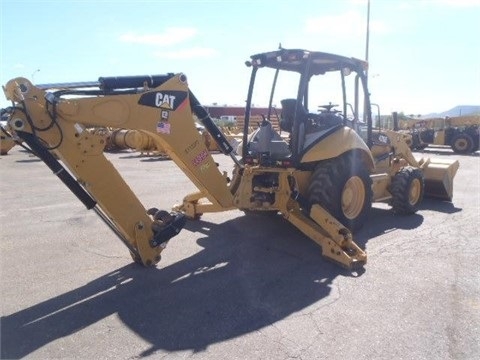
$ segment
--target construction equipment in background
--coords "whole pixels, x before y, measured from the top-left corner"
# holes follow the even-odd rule
[[[424,127],[422,122],[419,127],[417,127],[413,133],[413,144],[414,148],[422,149],[429,145],[441,145],[450,146],[455,153],[464,154],[469,154],[479,150],[480,130],[480,115],[475,116],[466,116],[438,119],[427,120]]]
[[[148,76],[102,77],[93,82],[34,85],[24,77],[8,81],[4,89],[7,98],[16,105],[9,111],[9,124],[88,209],[93,209],[127,246],[134,260],[147,266],[156,264],[168,241],[180,232],[187,219],[197,219],[204,213],[240,209],[248,213],[267,212],[280,214],[320,246],[325,257],[349,269],[361,268],[367,261],[366,253],[354,242],[351,231],[359,228],[365,223],[373,201],[389,202],[396,213],[409,214],[417,210],[425,192],[447,200],[452,200],[453,181],[459,161],[440,162],[429,159],[415,159],[400,135],[394,132],[373,129],[366,75],[367,63],[361,60],[325,53],[294,49],[280,49],[254,55],[246,63],[252,70],[246,103],[243,135],[238,157],[227,139],[189,88],[186,77],[183,73]],[[197,192],[186,195],[182,204],[176,205],[171,211],[145,208],[104,154],[106,143],[104,137],[85,131],[89,126],[131,129],[145,133],[158,144],[198,188]],[[231,176],[226,172],[220,172],[197,128],[195,119],[199,120],[224,154],[231,157],[233,168]],[[268,102],[268,110],[257,130],[249,134],[251,104]],[[279,118],[282,130],[290,135],[287,140],[274,130],[270,119],[273,115]],[[353,128],[366,128],[365,141]],[[267,88],[271,89],[267,99],[258,99]],[[340,102],[340,110],[326,100]],[[277,113],[277,104],[282,104],[281,113]],[[57,161],[51,152],[57,155],[62,162]]]
[[[469,154],[479,150],[480,130],[480,115],[465,116],[438,118],[419,120],[399,120],[399,128],[408,131],[412,136],[412,149],[420,150],[425,148],[429,145],[436,145],[449,146],[455,153],[462,154]]]
[[[235,153],[239,144],[244,134],[236,127],[228,126],[219,126],[217,125],[226,138],[233,149]],[[206,146],[209,151],[214,152],[221,152],[221,149],[206,128],[200,125],[199,130],[202,136]]]
[[[120,129],[112,129],[101,127],[97,128],[88,129],[91,133],[96,133],[104,137],[106,144],[105,151],[110,152],[115,152],[129,149],[138,152],[142,155],[164,157],[168,157],[168,156],[164,149],[157,143],[146,133],[138,130]],[[208,132],[204,127],[197,123],[197,129],[203,138],[206,146],[209,151],[220,151],[216,143]],[[227,135],[226,133],[227,138],[232,139],[238,138],[238,135]]]
[[[155,144],[151,138],[146,134],[136,130],[120,129],[111,129],[103,127],[86,128],[86,130],[92,134],[103,138],[105,143],[104,151],[109,152],[114,152],[126,150],[133,150],[138,152],[142,155],[152,156],[167,157],[166,153],[159,147],[159,144]],[[15,146],[16,142],[10,133],[6,129],[2,127],[0,137],[1,155],[6,155],[10,149]]]
[[[154,156],[167,157],[165,150],[146,133],[139,130],[121,129],[111,129],[106,137],[107,144],[106,145],[106,151],[118,151],[127,149],[131,149],[138,152],[142,155]]]
[[[151,137],[147,134],[138,130],[120,129],[112,129],[104,127],[96,127],[85,129],[91,133],[103,137],[106,145],[103,151],[110,152],[115,152],[127,150],[132,150],[138,152],[142,155],[167,158],[168,156],[158,143],[155,143]],[[0,155],[6,155],[10,149],[15,146],[16,142],[6,129],[2,127],[0,138]],[[215,152],[220,150],[216,143],[208,132],[201,126],[196,126],[201,134],[209,151]],[[227,131],[226,135],[232,145],[236,148],[241,137],[241,134],[235,134]]]

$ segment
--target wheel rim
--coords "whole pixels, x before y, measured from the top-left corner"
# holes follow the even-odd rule
[[[421,193],[421,183],[419,179],[414,179],[411,184],[409,194],[409,203],[410,205],[414,205],[417,203]]]
[[[342,210],[345,217],[351,220],[356,218],[361,212],[363,208],[365,200],[365,188],[362,180],[359,176],[354,176],[349,179],[346,183],[343,189],[342,196]]]
[[[467,149],[468,144],[466,140],[464,139],[457,139],[455,143],[455,145],[458,150],[462,150],[462,151]]]

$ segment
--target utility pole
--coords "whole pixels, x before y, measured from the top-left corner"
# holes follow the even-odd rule
[[[367,100],[370,96],[370,91],[368,91],[368,94],[365,94],[364,103],[364,113],[363,117],[365,122],[369,123],[367,135],[367,144],[370,148],[373,144],[372,137],[373,137],[372,133],[373,121],[371,108],[371,104]],[[367,20],[366,37],[366,41],[365,60],[367,63],[367,68],[365,72],[365,79],[366,87],[368,90],[368,82],[369,66],[368,62],[369,58],[369,33],[370,11],[370,0],[368,0],[367,7]],[[368,114],[365,114],[365,110]],[[380,117],[379,120],[380,122]]]
[[[369,59],[369,31],[370,13],[370,0],[368,0],[367,7],[367,18],[366,37],[366,44],[365,55],[365,59],[368,63]],[[366,73],[368,79],[368,69],[367,67]]]
[[[31,78],[32,83],[34,83],[34,77],[37,72],[40,72],[40,69],[37,69],[32,73]]]

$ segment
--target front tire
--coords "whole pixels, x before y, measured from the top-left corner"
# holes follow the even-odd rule
[[[353,232],[358,230],[362,227],[366,220],[372,204],[372,182],[367,167],[357,158],[351,154],[319,163],[312,175],[308,191],[308,200],[311,205],[318,204],[324,208],[341,223]]]
[[[414,214],[417,210],[423,198],[424,190],[424,179],[423,174],[420,169],[411,167],[410,166],[401,169],[393,178],[390,187],[390,192],[392,196],[392,209],[396,214],[405,215]]]

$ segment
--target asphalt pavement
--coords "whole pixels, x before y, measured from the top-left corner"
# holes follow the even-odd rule
[[[196,359],[480,359],[480,153],[462,156],[440,148],[427,148],[422,155],[460,160],[460,168],[455,179],[453,203],[425,198],[417,215],[395,216],[385,204],[375,204],[367,223],[355,236],[355,240],[368,253],[368,261],[363,272],[352,274],[323,259],[319,247],[280,217],[248,216],[237,210],[205,215],[198,221],[189,221],[183,231],[169,242],[157,267],[145,268],[132,263],[128,250],[93,212],[86,210],[41,161],[15,146],[6,156],[0,157],[0,223],[1,359],[135,359],[139,358]],[[195,188],[172,161],[153,158],[126,151],[108,155],[146,207],[170,208]],[[231,171],[231,159],[216,153],[215,158],[222,170]]]

